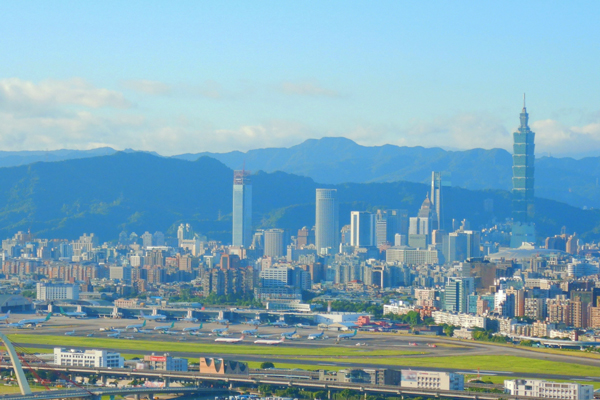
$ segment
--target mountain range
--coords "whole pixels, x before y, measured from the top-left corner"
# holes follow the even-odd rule
[[[72,239],[92,230],[103,241],[115,240],[122,230],[138,233],[160,231],[173,235],[179,222],[190,222],[195,231],[226,243],[230,243],[233,171],[219,160],[205,156],[192,161],[134,152],[108,155],[54,162],[41,162],[15,167],[0,167],[0,236],[11,236],[18,230],[31,230],[40,237]],[[256,228],[279,227],[293,232],[303,226],[313,226],[315,218],[315,189],[319,187],[337,188],[340,205],[340,225],[348,224],[351,210],[375,210],[379,208],[407,209],[414,216],[429,191],[429,184],[402,181],[386,182],[321,184],[308,177],[282,172],[258,171],[251,176],[253,183],[253,220]],[[446,216],[469,220],[474,228],[510,217],[511,205],[510,192],[490,189],[470,190],[451,186],[445,191]],[[548,199],[536,198],[536,223],[540,237],[557,234],[563,225],[587,239],[600,238],[600,210],[585,210]],[[492,200],[493,210],[483,208],[485,200]]]
[[[487,189],[511,190],[512,155],[504,149],[476,149],[460,151],[450,151],[439,148],[385,146],[362,146],[348,139],[338,137],[307,140],[300,144],[287,148],[269,148],[252,150],[245,152],[181,154],[170,158],[192,161],[204,156],[216,159],[233,169],[241,169],[245,165],[247,170],[271,172],[281,171],[310,178],[323,184],[391,182],[405,181],[429,184],[432,170],[450,172],[452,185],[472,190]],[[543,157],[536,159],[535,188],[537,197],[555,200],[582,208],[600,208],[600,157],[591,157],[579,159],[567,158]],[[108,147],[85,151],[76,150],[0,152],[0,167],[25,165],[41,161],[58,161],[96,157],[115,154],[116,150]]]

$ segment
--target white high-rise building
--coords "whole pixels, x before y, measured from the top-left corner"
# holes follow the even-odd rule
[[[339,208],[336,189],[316,189],[316,213],[315,236],[315,242],[318,253],[326,252],[328,248],[337,254],[339,243],[340,230],[339,227]]]
[[[252,186],[248,171],[243,170],[239,171],[234,171],[233,198],[233,214],[232,237],[232,242],[233,246],[237,246],[250,247],[252,240]]]
[[[375,223],[376,221],[375,214],[367,212],[355,211],[351,211],[351,246],[358,247],[367,247],[376,245],[375,241],[376,227]]]

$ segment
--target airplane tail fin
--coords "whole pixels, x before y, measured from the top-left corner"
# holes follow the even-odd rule
[[[49,312],[45,319],[45,321],[48,321],[52,315],[51,311],[50,314]]]
[[[145,317],[143,310],[140,310],[140,315],[141,317]]]
[[[202,329],[203,325],[202,322],[199,326],[198,330],[199,328],[199,330]]]
[[[174,327],[175,322],[172,322],[171,326],[169,327],[172,328]]]
[[[145,327],[147,322],[148,321],[144,320],[142,326],[143,327]]]

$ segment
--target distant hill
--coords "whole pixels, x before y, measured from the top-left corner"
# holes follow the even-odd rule
[[[432,171],[451,171],[452,185],[469,189],[492,189],[511,190],[512,155],[504,149],[476,149],[461,151],[447,151],[439,148],[401,147],[390,145],[366,147],[345,138],[323,138],[318,140],[311,139],[290,148],[271,148],[252,150],[245,152],[182,154],[174,158],[194,160],[201,156],[213,157],[234,169],[241,169],[244,164],[248,170],[281,171],[309,177],[318,182],[333,184],[352,182],[356,183],[406,181],[429,183]],[[591,207],[600,208],[600,157],[591,157],[582,159],[543,157],[536,160],[536,196],[560,201],[579,207]]]
[[[0,236],[7,237],[19,230],[32,229],[39,237],[60,238],[75,238],[85,232],[94,232],[104,241],[114,240],[123,229],[141,234],[145,231],[173,232],[173,227],[181,222],[190,222],[196,231],[227,243],[231,238],[232,170],[217,160],[205,156],[193,161],[160,157],[146,153],[129,153],[119,152],[112,155],[47,163],[42,162],[18,167],[0,168]],[[415,182],[319,184],[310,178],[282,172],[258,172],[252,175],[253,185],[254,222],[256,227],[278,227],[294,231],[302,226],[314,224],[315,189],[319,187],[333,187],[338,189],[340,201],[340,221],[342,225],[349,223],[350,210],[374,210],[378,208],[405,208],[414,216],[429,189],[428,185]],[[498,190],[471,190],[451,187],[447,192],[448,205],[446,215],[459,219],[468,218],[475,228],[494,219],[501,221],[510,216],[510,192]],[[538,229],[541,236],[558,233],[563,225],[587,238],[600,238],[600,211],[580,209],[550,200],[536,199]],[[492,198],[494,205],[494,213],[486,213],[483,208],[483,201]]]
[[[37,162],[46,162],[61,161],[73,159],[87,158],[115,154],[117,151],[109,147],[103,147],[89,150],[67,150],[67,149],[47,151],[0,151],[0,167],[7,167],[25,165]]]

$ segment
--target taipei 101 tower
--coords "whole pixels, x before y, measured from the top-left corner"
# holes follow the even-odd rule
[[[512,195],[512,216],[513,222],[511,240],[511,248],[519,248],[524,242],[531,243],[535,243],[536,239],[535,230],[535,226],[533,222],[534,212],[534,165],[535,159],[534,152],[535,146],[534,141],[535,137],[535,133],[531,131],[528,125],[528,115],[525,104],[525,95],[524,95],[522,111],[520,115],[520,126],[517,131],[513,133],[514,142],[513,149],[513,175],[512,182],[513,186]]]

